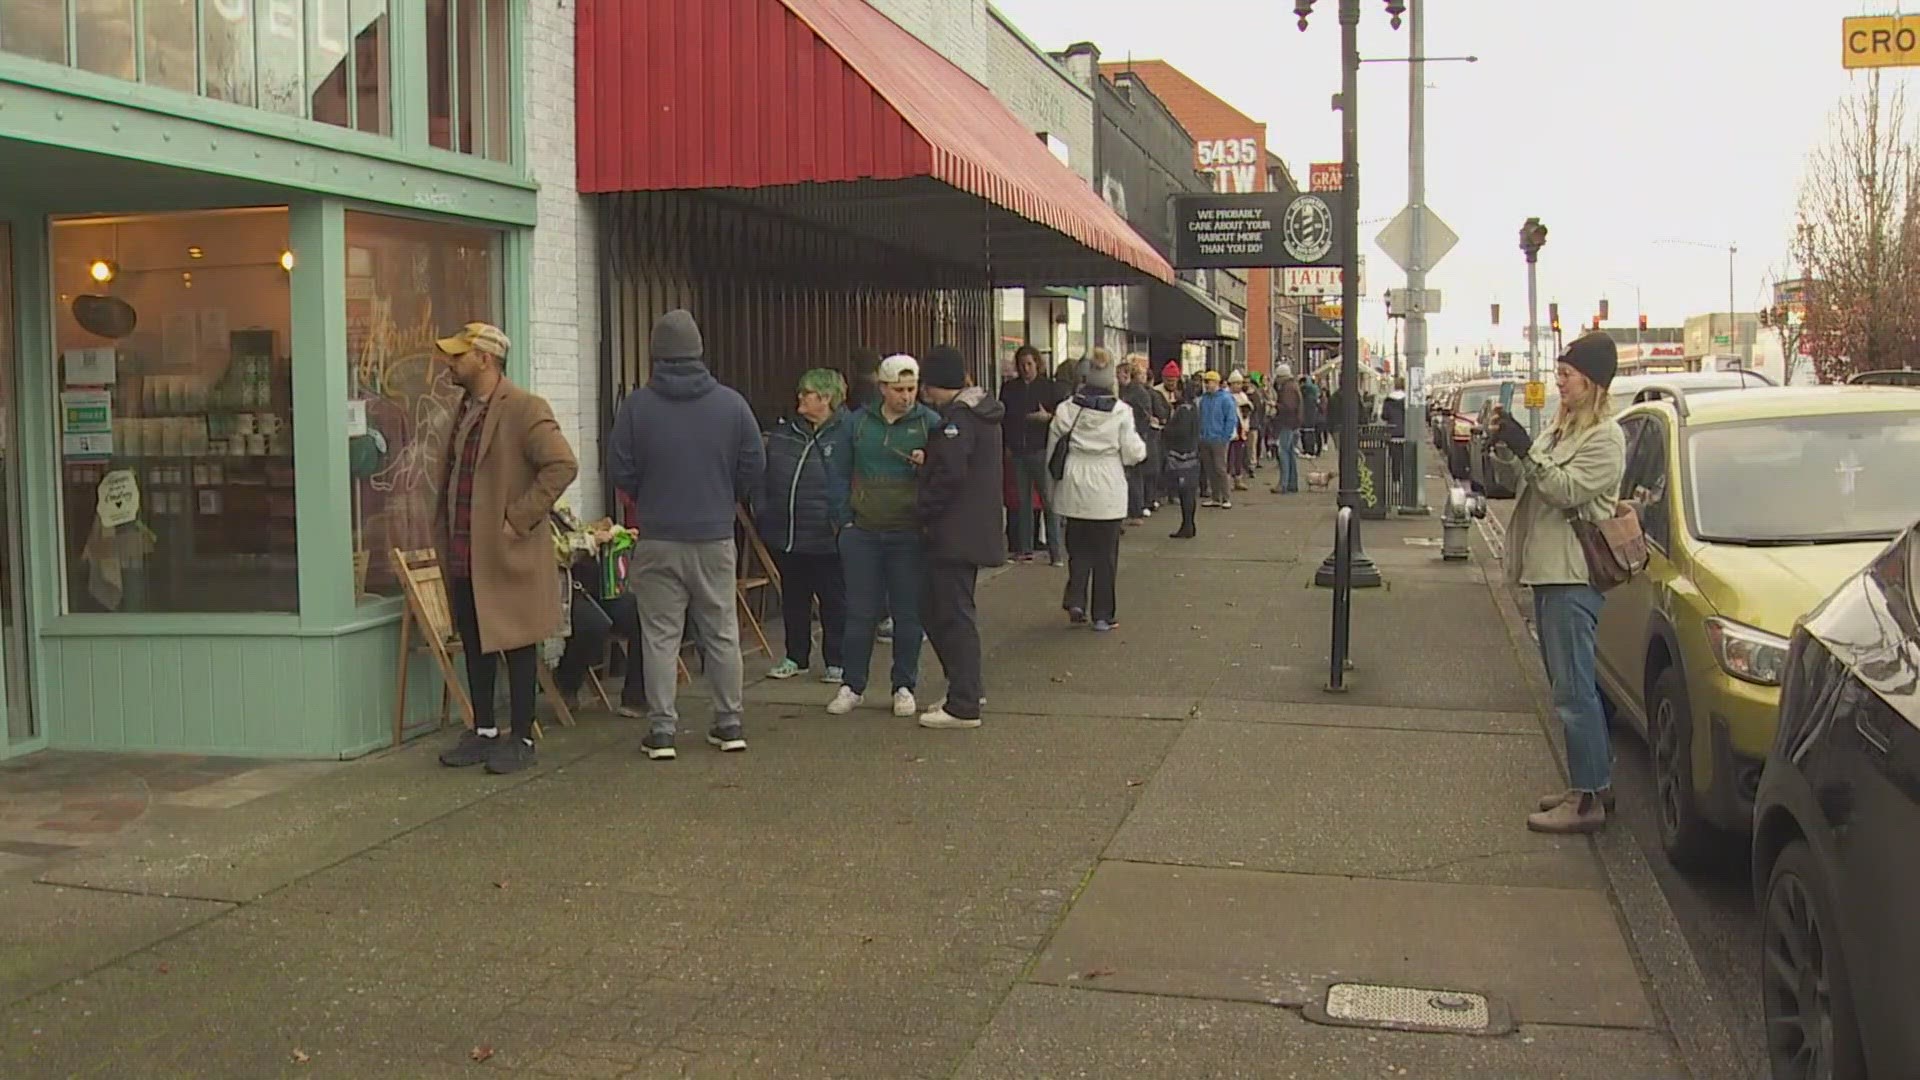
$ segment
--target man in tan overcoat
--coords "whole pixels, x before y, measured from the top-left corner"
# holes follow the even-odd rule
[[[476,321],[436,343],[439,358],[465,392],[449,445],[437,527],[452,614],[463,643],[475,726],[439,759],[452,768],[484,763],[487,772],[504,774],[522,770],[534,762],[533,727],[539,644],[560,625],[562,597],[547,514],[578,473],[578,464],[545,399],[513,385],[502,371],[511,342],[498,327]],[[493,714],[497,658],[505,653],[510,689],[510,734],[503,738]]]

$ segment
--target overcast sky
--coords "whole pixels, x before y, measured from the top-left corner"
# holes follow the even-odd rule
[[[1854,84],[1841,65],[1841,19],[1894,7],[1855,0],[1432,0],[1424,12],[1428,56],[1478,55],[1478,64],[1436,63],[1427,67],[1427,203],[1462,239],[1428,278],[1443,293],[1445,311],[1429,321],[1438,364],[1491,339],[1518,348],[1524,341],[1525,277],[1516,232],[1526,216],[1539,215],[1551,231],[1540,269],[1541,321],[1555,298],[1569,330],[1609,298],[1613,325],[1634,325],[1636,284],[1653,325],[1677,325],[1689,314],[1727,310],[1729,242],[1736,243],[1734,303],[1739,310],[1758,310],[1774,276],[1788,276],[1787,248],[1803,161],[1827,130],[1829,113]],[[1340,159],[1340,119],[1327,105],[1339,85],[1337,2],[1320,0],[1306,33],[1297,30],[1288,0],[993,0],[1030,38],[1049,51],[1090,39],[1108,60],[1164,58],[1268,128],[1269,145],[1305,184],[1308,163]],[[1408,67],[1404,64],[1365,64],[1360,77],[1362,236],[1373,295],[1405,282],[1371,239],[1406,202]],[[1392,30],[1380,0],[1363,0],[1362,56],[1407,56],[1406,32]],[[1377,298],[1363,317],[1362,332],[1377,339],[1388,322]],[[1501,326],[1490,325],[1489,304],[1501,302]]]

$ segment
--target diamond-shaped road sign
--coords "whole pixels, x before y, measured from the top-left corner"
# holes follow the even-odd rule
[[[1403,209],[1376,237],[1376,243],[1404,272],[1415,259],[1412,249],[1414,217],[1417,208],[1410,206]],[[1458,236],[1429,209],[1421,208],[1417,211],[1424,216],[1422,230],[1425,250],[1420,261],[1423,269],[1430,270],[1458,243]]]

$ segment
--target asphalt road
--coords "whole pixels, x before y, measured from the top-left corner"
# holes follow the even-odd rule
[[[1705,870],[1682,873],[1667,862],[1659,838],[1657,799],[1648,747],[1629,723],[1615,730],[1617,811],[1610,828],[1627,828],[1637,841],[1689,943],[1701,972],[1722,1007],[1722,1015],[1744,1052],[1743,1074],[1758,1080],[1766,1079],[1764,1026],[1760,1017],[1759,976],[1761,929],[1749,881],[1749,860],[1744,842],[1729,837],[1727,856],[1721,863]],[[1513,505],[1512,500],[1490,500],[1487,512],[1501,527],[1491,530],[1498,539]],[[1521,603],[1521,611],[1530,612],[1530,604]]]

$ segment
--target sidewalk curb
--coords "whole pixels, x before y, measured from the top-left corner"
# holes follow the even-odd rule
[[[1653,991],[1651,1004],[1664,1021],[1685,1068],[1694,1080],[1745,1080],[1735,1063],[1743,1058],[1664,893],[1633,838],[1622,830],[1612,828],[1589,838],[1605,873],[1613,904],[1631,949]],[[1555,723],[1548,684],[1523,615],[1505,577],[1503,564],[1489,561],[1476,550],[1475,560],[1480,564],[1528,686],[1542,730],[1563,773],[1566,767],[1563,737]]]

